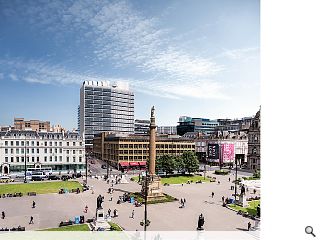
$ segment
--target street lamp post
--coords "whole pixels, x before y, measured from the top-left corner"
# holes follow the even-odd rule
[[[86,180],[85,181],[87,186],[88,169],[88,156],[86,152],[85,154],[86,168]]]
[[[236,158],[235,160],[236,167],[235,176],[235,201],[236,203],[237,189],[237,178],[238,180],[237,175],[237,169],[238,167],[237,162],[238,162]]]
[[[146,169],[145,180],[145,191],[144,196],[145,194],[145,200],[144,198],[145,202],[144,217],[144,230],[146,233],[147,229],[147,200],[148,188],[147,190],[148,186],[148,173]]]

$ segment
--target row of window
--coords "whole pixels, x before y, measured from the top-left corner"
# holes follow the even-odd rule
[[[57,157],[59,156],[51,157],[53,156],[48,157],[46,155],[43,159],[44,162],[62,162],[62,156]],[[8,158],[10,157],[5,157],[5,162],[9,162],[9,158],[11,163],[12,162],[20,163],[18,162],[24,162],[24,157],[14,157]],[[40,157],[26,157],[27,162],[40,162]],[[71,158],[70,157],[66,157],[66,162],[70,162],[72,160],[74,162],[76,162],[76,158],[75,156]],[[78,162],[82,162],[82,156],[78,157]]]
[[[59,149],[55,148],[53,152],[53,149],[51,148],[49,149],[45,148],[44,151],[44,153],[58,153],[58,149],[59,151],[59,153],[62,153],[62,148]],[[27,154],[31,153],[35,153],[39,154],[40,152],[39,148],[36,149],[34,148],[31,149],[27,148],[26,151]],[[19,149],[18,147],[15,152],[17,154],[24,154],[24,148]],[[9,151],[12,154],[14,154],[14,149],[7,149],[6,147],[5,152],[5,154],[9,154]],[[76,151],[78,150],[66,150],[67,155],[68,154],[71,153],[76,154]],[[82,154],[82,150],[79,150],[79,154]]]
[[[194,145],[190,144],[175,145],[167,144],[156,144],[156,148],[166,148],[164,149],[173,148],[194,148]],[[120,150],[122,148],[134,148],[132,149],[142,148],[146,149],[149,148],[149,144],[120,144],[119,146]]]
[[[121,150],[117,151],[107,150],[107,154],[118,154],[116,153],[123,154],[137,154],[144,155],[149,154],[149,151],[147,150]],[[169,149],[163,150],[164,149],[160,150],[158,149],[156,150],[157,154],[170,154],[181,153],[187,150],[184,149],[180,149],[170,150]]]
[[[40,142],[38,141],[9,141],[5,141],[5,146],[9,146],[9,142],[10,142],[10,146],[17,146],[24,146],[24,143],[26,143],[26,146],[39,146],[40,144]],[[51,142],[53,141],[47,142],[45,140],[44,145],[45,146],[58,146],[59,143],[59,146],[62,146],[62,142]],[[75,146],[77,145],[76,142],[66,142],[67,146]],[[79,142],[79,145],[82,146],[82,142]],[[15,142],[15,145],[14,144],[14,142]]]

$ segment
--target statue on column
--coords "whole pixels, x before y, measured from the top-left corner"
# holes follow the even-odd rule
[[[154,117],[154,113],[155,109],[154,106],[152,106],[151,111],[151,117]]]

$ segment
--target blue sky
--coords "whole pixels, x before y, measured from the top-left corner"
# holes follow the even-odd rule
[[[69,129],[77,127],[77,108],[79,101],[79,90],[84,80],[101,80],[129,82],[131,88],[135,93],[135,118],[144,119],[149,118],[150,106],[155,105],[158,125],[176,125],[179,116],[186,115],[194,117],[217,118],[236,118],[254,115],[259,108],[260,102],[260,64],[259,60],[260,4],[257,0],[238,0],[166,1],[70,1],[0,0],[0,125],[12,125],[14,116],[29,119],[49,120],[53,124],[60,124]]]

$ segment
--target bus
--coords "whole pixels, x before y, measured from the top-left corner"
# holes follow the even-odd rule
[[[36,173],[42,172],[47,176],[51,175],[52,173],[52,168],[50,167],[44,167],[42,168],[27,168],[27,174],[29,171],[29,175],[31,172],[31,175],[34,175]]]

